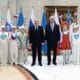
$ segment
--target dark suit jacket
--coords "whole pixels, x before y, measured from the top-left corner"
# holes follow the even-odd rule
[[[56,46],[58,41],[60,41],[60,33],[59,26],[56,24],[54,24],[54,28],[52,32],[51,27],[49,23],[46,27],[45,32],[45,38],[47,41],[48,45],[50,45],[54,47]]]
[[[29,43],[31,43],[35,45],[40,45],[43,41],[44,43],[44,32],[42,26],[39,26],[37,31],[34,26],[31,27],[29,27]]]

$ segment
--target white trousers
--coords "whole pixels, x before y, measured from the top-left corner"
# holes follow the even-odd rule
[[[9,46],[10,50],[9,54],[10,52],[10,57],[12,65],[14,63],[18,64],[18,48],[17,41],[15,40],[11,40]]]
[[[6,40],[0,40],[0,55],[1,63],[2,65],[6,65],[8,61],[8,41]]]
[[[73,62],[75,64],[80,64],[80,45],[74,45],[72,46],[72,50]]]
[[[20,55],[19,62],[22,63],[26,63],[27,61],[28,54],[28,50],[23,48],[21,49],[20,50],[19,57]]]
[[[69,61],[71,50],[63,50],[63,64],[68,64],[69,62]]]

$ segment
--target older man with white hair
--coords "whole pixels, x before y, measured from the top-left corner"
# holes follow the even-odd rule
[[[47,55],[48,65],[52,64],[51,63],[51,52],[53,52],[53,64],[56,65],[57,65],[56,61],[57,51],[57,45],[60,40],[60,34],[59,25],[56,24],[54,20],[54,16],[50,16],[49,19],[49,23],[46,27],[45,32],[45,39],[47,43],[48,49],[48,54]]]
[[[8,55],[8,34],[5,30],[5,26],[3,25],[1,26],[0,39],[0,53],[1,65],[6,65],[8,60],[8,57],[7,59]]]

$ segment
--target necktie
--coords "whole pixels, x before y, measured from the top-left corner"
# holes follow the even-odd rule
[[[36,30],[38,30],[38,27],[36,25]]]
[[[51,29],[53,32],[54,27],[53,23],[52,25],[51,23]]]

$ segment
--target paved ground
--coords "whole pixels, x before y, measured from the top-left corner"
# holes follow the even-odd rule
[[[38,62],[35,63],[37,64],[33,67],[31,66],[32,58],[30,55],[28,58],[28,63],[24,65],[23,66],[35,74],[36,77],[40,80],[80,80],[80,65],[74,65],[72,62],[72,58],[70,58],[71,60],[70,59],[70,64],[66,65],[63,65],[63,57],[62,56],[58,56],[57,59],[57,61],[58,65],[56,66],[52,64],[49,66],[47,64],[47,60],[46,56],[42,56],[44,57],[42,58],[43,60],[42,59],[43,64],[43,65],[41,68],[38,64]]]

